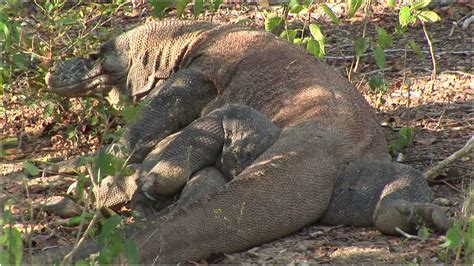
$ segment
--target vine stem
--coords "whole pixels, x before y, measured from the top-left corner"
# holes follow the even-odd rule
[[[437,74],[437,65],[433,46],[427,30],[424,21],[421,20],[421,22],[425,38],[429,47],[430,54],[431,56],[433,69],[432,72],[430,88],[430,91],[432,91]]]

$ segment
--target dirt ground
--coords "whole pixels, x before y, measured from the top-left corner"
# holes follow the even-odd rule
[[[453,25],[471,11],[473,7],[466,4],[437,10],[441,15],[442,21],[427,25],[434,46],[438,73],[433,88],[430,88],[432,64],[427,51],[421,59],[409,51],[404,61],[404,47],[407,39],[416,39],[424,52],[428,50],[420,24],[412,28],[407,33],[394,39],[394,44],[386,51],[387,63],[383,72],[389,90],[383,95],[370,89],[368,83],[369,76],[375,73],[382,73],[377,67],[370,50],[362,59],[357,72],[352,77],[352,81],[377,111],[390,143],[401,127],[413,127],[414,139],[409,146],[394,154],[394,158],[402,158],[403,162],[423,171],[428,169],[460,148],[470,139],[473,131],[473,84],[472,77],[473,41],[472,27],[464,31]],[[24,97],[19,96],[24,86],[30,86],[26,75],[15,80],[11,90],[4,98],[6,113],[0,117],[0,123],[2,139],[15,138],[19,140],[13,147],[6,147],[0,166],[2,193],[1,199],[2,205],[12,201],[12,211],[17,221],[16,226],[24,231],[34,231],[32,238],[32,249],[36,251],[45,247],[70,243],[74,240],[77,227],[59,225],[63,219],[50,214],[41,214],[36,221],[30,221],[25,215],[31,202],[40,203],[50,196],[63,194],[74,180],[74,176],[43,173],[33,178],[24,174],[23,163],[27,160],[33,161],[45,158],[65,158],[88,153],[98,147],[100,141],[90,128],[81,125],[80,120],[82,107],[78,100],[72,100],[72,108],[63,112],[62,117],[80,129],[76,140],[68,139],[65,125],[60,126],[43,117],[44,105],[26,105]],[[440,245],[444,239],[444,235],[432,233],[426,241],[382,235],[373,228],[328,227],[315,224],[287,237],[243,252],[224,255],[209,262],[218,263],[279,263],[302,262],[331,263],[434,263],[449,262],[440,258]],[[325,32],[327,45],[325,61],[346,76],[352,60],[354,36],[360,35],[364,26],[363,17],[359,16],[340,25],[332,24],[316,11],[312,18],[318,20]],[[465,196],[472,181],[472,156],[467,156],[457,161],[438,176],[431,186],[435,197],[449,207],[450,216],[457,216],[461,211]],[[243,6],[238,10],[234,5],[222,7],[213,20],[234,22],[246,18],[251,26],[262,27],[261,14],[253,7]],[[376,37],[375,25],[382,25],[391,33],[398,19],[396,15],[386,14],[382,8],[376,8],[374,17],[367,25],[367,35]],[[137,10],[134,14],[118,13],[115,19],[131,25],[143,20],[148,11],[142,8]],[[385,103],[380,103],[380,97],[385,98]],[[336,12],[345,13],[344,7]]]

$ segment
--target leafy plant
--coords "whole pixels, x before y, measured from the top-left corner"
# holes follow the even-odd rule
[[[474,253],[474,215],[473,217],[471,206],[474,195],[474,191],[471,186],[470,191],[466,197],[461,217],[455,220],[447,232],[445,242],[440,247],[444,249],[440,252],[440,256],[448,263],[449,263],[448,259],[450,254],[454,254],[454,265],[462,263],[467,265],[471,265],[474,263],[473,259]],[[464,262],[461,262],[461,255],[464,255]]]
[[[149,1],[153,8],[151,15],[160,19],[165,17],[165,13],[166,9],[174,5],[179,16],[181,17],[184,13],[187,4],[191,2],[191,0],[164,0],[162,1]],[[223,2],[223,0],[195,0],[194,2],[193,13],[194,17],[198,17],[204,11],[206,7],[213,14],[215,13]]]
[[[0,258],[0,265],[21,265],[21,261],[23,256],[23,243],[22,236],[20,232],[17,228],[13,227],[14,220],[10,211],[11,210],[5,209],[0,219],[0,225],[2,225],[2,233],[0,236],[0,243],[1,247]]]
[[[397,152],[411,144],[413,140],[413,135],[412,131],[413,131],[411,127],[404,127],[399,130],[398,135],[390,144],[389,146],[392,153],[393,153]]]
[[[432,61],[433,70],[432,71],[432,82],[436,79],[437,66],[432,43],[425,24],[427,22],[435,22],[440,20],[439,16],[436,12],[429,10],[424,9],[431,3],[431,0],[414,0],[410,6],[402,6],[399,12],[399,22],[400,26],[396,28],[398,32],[404,32],[406,27],[410,25],[414,26],[418,20],[422,24],[423,32],[429,48]],[[409,40],[409,44],[412,49],[418,54],[418,49],[416,44],[413,40]],[[433,83],[430,85],[433,86]]]

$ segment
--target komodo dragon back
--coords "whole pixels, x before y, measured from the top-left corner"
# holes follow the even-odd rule
[[[276,141],[248,166],[223,187],[192,204],[163,215],[151,216],[129,235],[139,247],[141,263],[175,263],[207,258],[213,254],[240,251],[285,236],[322,218],[330,205],[337,215],[337,189],[345,182],[338,179],[350,174],[347,180],[363,180],[370,186],[373,179],[393,168],[380,127],[373,111],[360,93],[341,75],[297,45],[291,44],[269,33],[243,27],[230,25],[220,26],[210,23],[173,21],[169,22],[152,22],[125,33],[107,42],[84,73],[66,82],[52,72],[47,78],[48,85],[58,92],[79,86],[93,74],[97,83],[86,88],[100,90],[101,86],[122,86],[130,97],[137,97],[148,92],[149,104],[143,109],[141,117],[127,128],[124,140],[132,152],[130,161],[141,162],[158,143],[174,132],[181,132],[191,141],[178,144],[174,152],[164,153],[174,157],[163,156],[148,175],[141,189],[150,194],[164,188],[154,186],[176,173],[180,183],[173,191],[180,190],[190,173],[186,172],[186,157],[175,152],[185,149],[189,143],[202,143],[189,158],[205,164],[197,166],[207,167],[218,159],[219,150],[226,141],[226,134],[214,134],[218,144],[198,140],[211,133],[202,128],[192,128],[196,120],[208,119],[214,111],[221,111],[231,104],[243,105],[264,116],[282,130]],[[402,228],[413,228],[404,216],[413,212],[427,214],[429,197],[411,198],[397,192],[397,175],[383,181],[365,197],[385,199],[389,212],[375,211],[377,203],[370,202],[374,208],[367,211],[367,221],[387,233],[394,233],[389,217],[399,215]],[[417,180],[411,193],[427,190],[426,182],[417,174],[402,169],[404,180]],[[392,197],[383,196],[386,185],[397,200],[392,203]],[[221,124],[213,124],[214,132],[223,132]],[[167,175],[158,174],[175,168],[181,170]],[[90,244],[88,251],[97,250],[98,245]],[[361,173],[369,173],[366,179],[357,177]],[[66,69],[71,65],[67,63],[55,70]],[[360,160],[363,171],[357,171]],[[423,215],[427,220],[433,219],[430,215]],[[72,64],[85,61],[76,59]],[[354,162],[354,167],[344,168]]]

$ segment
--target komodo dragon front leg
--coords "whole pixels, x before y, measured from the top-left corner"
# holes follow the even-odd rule
[[[161,85],[160,85],[148,96],[150,101],[143,109],[138,120],[126,128],[125,136],[123,140],[130,150],[130,154],[129,163],[141,163],[150,151],[162,140],[169,135],[180,130],[199,117],[205,105],[209,102],[216,96],[217,92],[213,85],[199,70],[191,68],[180,69],[175,73]]]

